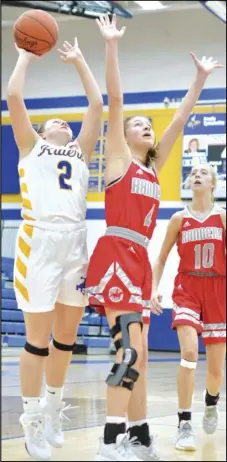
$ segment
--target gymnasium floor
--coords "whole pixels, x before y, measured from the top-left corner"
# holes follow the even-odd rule
[[[204,407],[202,398],[205,380],[205,363],[204,356],[201,356],[196,375],[196,387],[193,408],[193,423],[197,439],[198,448],[196,452],[187,453],[176,451],[174,445],[177,424],[176,411],[177,407],[176,390],[175,386],[177,369],[179,364],[179,355],[171,353],[150,353],[148,383],[149,396],[148,401],[148,416],[152,431],[158,435],[157,444],[163,460],[176,461],[226,461],[226,383],[222,388],[221,399],[219,407],[220,411],[220,418],[219,427],[215,435],[209,436],[205,435],[201,427],[201,423]],[[105,419],[105,379],[115,358],[107,356],[74,356],[67,378],[65,397],[66,405],[70,404],[76,408],[65,412],[70,421],[64,419],[65,437],[65,446],[61,449],[53,449],[53,461],[92,461],[97,449],[98,439],[102,434],[103,426]],[[25,451],[21,428],[17,422],[22,411],[19,387],[19,378],[18,357],[2,357],[2,461],[27,461],[31,460]]]

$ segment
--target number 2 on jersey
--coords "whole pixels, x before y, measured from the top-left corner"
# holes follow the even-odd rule
[[[153,212],[154,212],[155,204],[154,204],[151,209],[146,216],[144,222],[144,226],[148,228],[151,225]]]
[[[214,262],[214,250],[215,248],[213,243],[207,243],[203,245],[199,244],[195,245],[194,249],[195,253],[195,269],[199,270],[200,269],[207,269],[212,267]]]
[[[72,186],[66,182],[66,181],[71,179],[72,173],[72,167],[70,163],[66,161],[60,161],[56,167],[64,172],[59,175],[59,183],[60,189],[63,189],[72,190]]]

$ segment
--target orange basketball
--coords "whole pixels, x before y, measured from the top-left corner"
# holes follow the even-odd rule
[[[14,25],[14,39],[18,47],[24,49],[37,55],[41,55],[48,52],[55,46],[58,39],[59,30],[57,23],[53,17],[48,13],[42,10],[28,10],[21,15],[17,20]]]

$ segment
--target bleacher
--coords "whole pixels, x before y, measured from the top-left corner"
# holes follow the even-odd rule
[[[13,267],[14,263],[13,259],[3,257],[2,260],[1,276],[2,280],[2,292],[1,296],[2,300],[2,323],[1,327],[2,337],[2,347],[7,348],[20,348],[24,346],[26,340],[25,333],[25,327],[22,310],[18,309],[13,286]],[[78,334],[76,341],[77,345],[84,345],[88,354],[108,354],[110,350],[111,340],[109,333],[109,330],[106,318],[95,313],[88,307],[86,307],[85,314],[79,327]]]

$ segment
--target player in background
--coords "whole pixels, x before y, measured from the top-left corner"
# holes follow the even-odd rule
[[[198,335],[202,335],[203,342],[206,348],[207,366],[205,400],[205,409],[203,419],[203,427],[205,432],[210,434],[215,432],[218,422],[218,405],[220,390],[224,375],[224,367],[226,351],[226,245],[225,241],[226,225],[226,211],[215,204],[213,195],[216,183],[215,170],[208,164],[202,164],[193,168],[188,179],[193,195],[191,204],[181,211],[173,215],[169,223],[165,238],[158,258],[153,266],[152,299],[152,312],[156,314],[161,312],[160,296],[158,292],[158,288],[168,256],[176,242],[180,261],[173,291],[173,319],[172,328],[177,330],[181,353],[181,359],[177,384],[179,408],[178,413],[179,423],[175,448],[183,450],[196,450],[196,444],[191,423],[192,407],[195,373],[198,357]]]
[[[117,350],[116,362],[107,381],[107,415],[104,433],[96,460],[135,460],[136,455],[140,460],[157,460],[158,456],[155,452],[147,421],[147,378],[148,356],[148,333],[150,316],[151,280],[151,269],[147,252],[147,247],[152,236],[159,207],[160,192],[158,174],[165,163],[177,138],[182,130],[198,98],[208,76],[219,65],[210,58],[200,61],[192,54],[196,69],[196,78],[170,125],[165,131],[158,144],[155,143],[155,135],[150,122],[146,117],[134,116],[124,120],[123,103],[118,60],[118,41],[123,36],[125,28],[118,30],[116,26],[116,18],[113,14],[112,22],[106,17],[102,17],[98,23],[100,31],[106,42],[106,80],[109,109],[107,139],[105,181],[105,208],[107,227],[106,235],[100,238],[90,260],[86,284],[89,296],[89,304],[98,308],[99,312],[106,313]],[[128,438],[126,432],[126,419],[128,415],[129,427]]]
[[[64,405],[63,398],[63,389],[66,373],[69,365],[79,326],[87,300],[84,291],[88,260],[86,238],[87,234],[85,222],[86,208],[86,198],[89,174],[88,165],[99,134],[103,103],[100,91],[75,39],[73,46],[66,41],[59,52],[63,63],[70,63],[74,65],[83,85],[89,103],[78,138],[73,141],[73,134],[69,126],[63,119],[48,119],[37,133],[33,128],[23,100],[23,95],[28,64],[39,57],[18,48],[19,57],[8,84],[7,100],[14,136],[19,152],[19,171],[22,200],[22,215],[23,221],[19,229],[16,247],[14,275],[14,285],[18,307],[23,310],[26,329],[26,343],[20,359],[20,378],[24,413],[19,419],[25,433],[26,450],[34,460],[49,460],[51,456],[50,446],[61,447],[64,441],[61,425]],[[41,407],[40,396],[45,366],[46,382],[45,397]],[[49,346],[51,332],[54,339]]]

